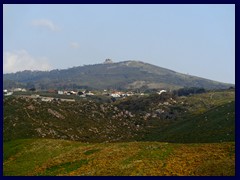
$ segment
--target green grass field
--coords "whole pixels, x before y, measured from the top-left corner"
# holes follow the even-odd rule
[[[57,176],[61,175],[66,176],[116,176],[182,176],[194,175],[235,176],[235,143],[222,143],[182,144],[172,143],[150,142],[104,143],[84,143],[64,140],[42,139],[23,139],[4,143],[4,157],[3,168],[5,176],[13,176],[18,175],[25,176],[32,175],[40,176],[44,175],[51,176]]]
[[[235,141],[235,101],[223,104],[215,107],[203,113],[196,115],[187,116],[176,122],[165,127],[153,128],[149,129],[147,133],[142,140],[146,140],[150,141],[155,140],[164,142],[185,143],[201,143],[227,142],[231,142]]]

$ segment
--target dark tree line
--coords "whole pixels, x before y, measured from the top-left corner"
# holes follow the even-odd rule
[[[173,91],[173,94],[179,96],[187,96],[193,94],[199,94],[204,93],[207,91],[203,88],[195,87],[186,87],[176,90]]]

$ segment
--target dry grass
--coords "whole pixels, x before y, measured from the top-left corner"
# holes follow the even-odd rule
[[[6,157],[4,157],[4,175],[46,175],[57,176],[61,175],[68,176],[200,176],[204,175],[225,176],[235,176],[235,143],[222,143],[200,144],[178,144],[155,142],[139,142],[117,143],[97,143],[91,144],[60,140],[40,139],[17,142],[20,140],[4,143],[4,152],[8,151],[15,144],[21,145],[21,149],[14,151]]]

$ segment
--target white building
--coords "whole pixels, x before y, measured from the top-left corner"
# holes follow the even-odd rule
[[[58,91],[58,94],[63,95],[65,93],[62,91]]]
[[[114,93],[109,96],[113,97],[121,97],[120,94]]]
[[[24,88],[16,88],[12,91],[17,92],[26,92],[26,89]]]
[[[91,92],[85,93],[87,96],[91,96],[95,95]]]
[[[7,93],[3,95],[5,96],[9,96],[13,94],[13,92],[7,92]]]
[[[158,93],[159,95],[168,91],[164,90],[160,90]]]

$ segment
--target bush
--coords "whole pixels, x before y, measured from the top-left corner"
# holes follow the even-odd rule
[[[204,93],[207,91],[203,88],[193,87],[187,88],[189,87],[185,87],[178,90],[175,90],[173,93],[178,96],[187,96],[193,94],[199,94]]]

